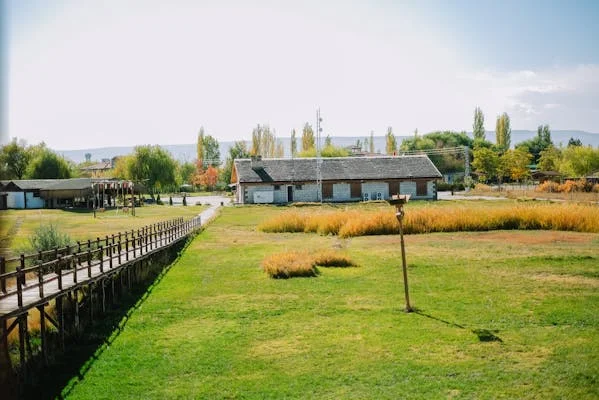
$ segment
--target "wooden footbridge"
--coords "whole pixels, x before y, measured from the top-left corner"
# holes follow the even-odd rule
[[[86,313],[85,318],[91,322],[106,310],[106,302],[117,303],[117,296],[133,284],[146,278],[151,270],[162,269],[168,262],[164,257],[202,227],[202,214],[188,220],[180,218],[146,226],[139,229],[122,232],[69,246],[35,254],[22,254],[18,257],[10,259],[0,258],[0,382],[12,371],[17,370],[20,377],[26,376],[28,362],[34,355],[44,363],[48,364],[49,343],[64,350],[65,346],[65,335],[80,330],[81,311]],[[30,325],[39,314],[39,346],[32,350]],[[9,336],[16,328],[18,332],[18,353],[14,341],[9,342]],[[207,219],[214,214],[216,206],[203,213]]]

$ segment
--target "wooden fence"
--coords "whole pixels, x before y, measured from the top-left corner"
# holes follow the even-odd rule
[[[114,277],[118,275],[122,284],[130,288],[133,275],[143,272],[144,261],[168,250],[174,245],[181,242],[201,227],[201,220],[198,216],[188,220],[179,218],[150,225],[137,229],[77,243],[73,245],[33,254],[22,254],[18,257],[6,259],[0,256],[0,344],[0,371],[13,370],[9,347],[8,338],[13,329],[18,328],[19,353],[18,370],[21,378],[26,376],[27,368],[27,361],[32,355],[27,319],[30,311],[35,308],[39,311],[40,323],[41,357],[43,361],[47,362],[48,347],[46,330],[49,323],[55,327],[59,337],[60,346],[64,351],[65,325],[63,305],[65,297],[70,299],[75,315],[72,323],[79,325],[79,308],[84,300],[78,300],[85,294],[92,321],[95,307],[105,312],[106,287],[108,282],[112,293],[112,301],[115,297]],[[54,301],[55,317],[48,314],[45,308]],[[101,305],[94,307],[93,300],[98,296]],[[101,295],[94,295],[94,290],[98,290]]]

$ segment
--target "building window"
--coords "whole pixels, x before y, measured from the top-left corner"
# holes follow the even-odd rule
[[[427,182],[425,181],[417,181],[416,184],[416,195],[419,196],[427,196]]]
[[[301,185],[295,185],[295,189],[298,190],[302,190],[302,186],[304,185],[299,184]]]
[[[274,190],[280,190],[280,185],[274,185]]]

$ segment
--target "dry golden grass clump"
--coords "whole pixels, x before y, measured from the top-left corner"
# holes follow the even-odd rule
[[[277,253],[266,257],[262,262],[262,269],[272,278],[281,279],[285,279],[293,277],[312,277],[317,276],[318,272],[316,266],[325,267],[351,267],[356,266],[349,258],[337,252],[331,251],[323,251],[313,255],[303,252],[291,252]]]
[[[338,252],[329,250],[317,253],[313,258],[313,263],[315,266],[328,267],[353,267],[358,266],[346,256]]]
[[[492,208],[473,208],[465,206],[447,207],[423,207],[407,210],[404,224],[404,231],[409,234],[439,232],[481,231],[498,230],[557,230],[599,233],[599,208],[592,205],[570,204],[539,204],[522,204],[497,206]],[[398,232],[399,227],[394,212],[390,210],[350,211],[330,211],[313,213],[292,211],[284,213],[262,224],[257,228],[266,232],[312,232],[324,235],[332,234],[346,237],[393,234]]]

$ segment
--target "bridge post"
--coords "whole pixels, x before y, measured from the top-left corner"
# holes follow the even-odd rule
[[[78,290],[76,288],[73,292],[73,297],[72,297],[74,312],[74,323],[75,331],[78,332],[79,330],[79,325],[80,321],[79,314]]]
[[[20,370],[23,375],[25,381],[27,375],[26,362],[26,353],[25,342],[27,339],[27,317],[28,313],[25,313],[17,317],[18,318],[19,350],[19,356]]]
[[[64,317],[63,300],[63,296],[59,295],[55,300],[59,329],[59,334],[61,350],[64,351],[65,347],[65,336]]]
[[[4,257],[0,257],[0,275],[6,273],[6,262]],[[3,278],[1,279],[0,280],[0,289],[3,294],[5,294],[7,293],[6,286],[6,282],[4,278]]]
[[[42,357],[44,365],[46,366],[48,365],[47,342],[46,334],[45,307],[46,303],[41,305],[37,306],[37,308],[40,314],[40,327],[41,349]]]

